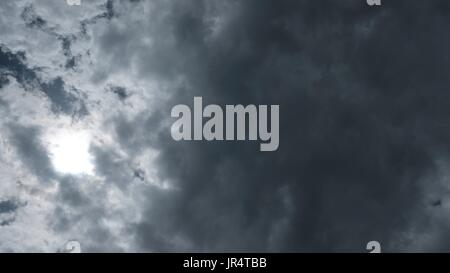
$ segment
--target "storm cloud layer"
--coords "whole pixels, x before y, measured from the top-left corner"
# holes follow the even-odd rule
[[[449,179],[450,99],[450,53],[450,3],[446,1],[383,1],[380,7],[368,6],[364,0],[330,1],[283,0],[207,1],[82,1],[81,6],[68,6],[65,1],[19,1],[0,2],[0,252],[48,251],[61,251],[68,240],[78,240],[85,252],[166,252],[199,251],[314,252],[365,252],[366,242],[377,240],[386,252],[450,251],[450,183]],[[280,105],[280,145],[277,151],[262,153],[254,141],[174,141],[170,134],[172,106],[179,104],[192,105],[194,96],[202,96],[204,104]],[[75,170],[70,165],[88,159],[83,170]],[[66,145],[76,135],[73,145]]]

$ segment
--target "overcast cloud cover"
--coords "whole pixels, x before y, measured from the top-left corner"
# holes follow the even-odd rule
[[[81,6],[68,6],[64,0],[0,0],[0,252],[62,252],[67,241],[78,240],[85,252],[221,251],[294,252],[350,251],[365,252],[366,242],[374,240],[381,242],[383,251],[450,251],[450,157],[450,54],[450,1],[384,0],[382,7],[368,7],[365,0],[278,0],[271,0],[83,1]],[[280,104],[280,148],[274,152],[259,152],[259,142],[175,142],[170,135],[170,108],[179,103],[192,105],[193,96],[202,96],[205,104]],[[71,135],[87,137],[91,170],[76,174],[65,172],[54,159],[60,140]]]

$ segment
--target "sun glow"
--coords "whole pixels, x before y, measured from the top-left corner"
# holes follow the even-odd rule
[[[64,130],[60,130],[54,135],[49,138],[50,146],[50,154],[53,166],[57,172],[76,175],[79,174],[87,174],[92,175],[94,168],[89,150],[91,139],[90,134],[86,131]]]

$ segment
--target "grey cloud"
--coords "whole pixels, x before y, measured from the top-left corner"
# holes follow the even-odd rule
[[[419,224],[414,220],[424,216],[422,182],[436,167],[434,161],[437,152],[447,155],[448,118],[445,71],[450,63],[442,55],[448,46],[448,40],[437,35],[447,26],[445,3],[441,1],[426,4],[401,1],[385,4],[381,13],[371,10],[361,1],[336,2],[332,1],[282,1],[275,4],[269,1],[240,1],[233,18],[215,41],[207,42],[209,25],[204,20],[206,10],[197,2],[184,2],[172,8],[166,35],[176,36],[176,44],[172,47],[153,49],[159,54],[154,59],[150,52],[143,58],[151,68],[142,65],[143,73],[173,77],[172,68],[186,77],[187,85],[173,92],[173,97],[159,108],[158,112],[168,114],[156,123],[147,123],[146,131],[160,132],[146,141],[161,151],[158,160],[159,172],[178,186],[181,191],[157,204],[149,201],[149,220],[137,225],[138,240],[145,237],[143,249],[177,250],[175,245],[167,246],[165,239],[176,233],[191,242],[189,250],[204,251],[364,251],[366,242],[376,239],[385,244],[385,251],[407,251],[415,246],[398,243],[400,236]],[[231,143],[171,142],[168,128],[157,129],[166,124],[172,106],[180,103],[190,104],[194,95],[202,95],[206,103],[231,104],[281,104],[281,147],[276,153],[261,154],[251,143]],[[140,143],[127,141],[143,134],[138,122],[127,127],[128,137],[119,139],[126,149]],[[170,228],[155,231],[154,222]]]
[[[39,77],[35,71],[39,69],[27,67],[26,61],[26,56],[24,52],[11,53],[5,46],[0,46],[0,53],[0,72],[5,83],[7,83],[7,76],[12,76],[22,85],[25,90],[33,93],[36,88],[48,96],[52,104],[52,109],[56,114],[61,112],[69,115],[82,116],[87,114],[87,107],[81,98],[72,92],[67,91],[64,81],[61,77],[57,77],[47,82]]]
[[[67,59],[65,67],[68,68],[74,68],[76,64],[75,61],[76,60],[71,51],[71,45],[72,41],[76,38],[74,35],[62,35],[57,33],[54,27],[50,26],[48,22],[36,13],[33,5],[29,5],[24,8],[21,15],[22,19],[24,20],[27,27],[31,28],[35,28],[40,30],[57,38],[61,43],[62,50]]]
[[[11,124],[9,128],[11,135],[10,139],[16,149],[21,161],[37,176],[45,183],[49,183],[49,180],[55,177],[55,174],[47,150],[41,143],[39,138],[40,134],[39,128],[33,127],[28,127],[16,124]]]
[[[17,210],[21,207],[26,206],[26,203],[22,203],[17,200],[13,199],[5,199],[7,200],[0,201],[0,227],[5,226],[7,226],[13,223],[16,219],[16,214]]]
[[[134,171],[130,167],[127,161],[120,157],[120,155],[114,152],[114,150],[109,149],[102,147],[92,147],[91,150],[95,157],[95,161],[96,171],[101,175],[105,177],[107,182],[111,185],[115,185],[123,189],[127,187],[133,179],[134,175]]]
[[[5,201],[0,201],[0,214],[6,213],[10,213],[16,211],[18,207],[18,203],[12,200],[7,200]]]
[[[0,227],[9,225],[15,221],[15,213],[19,206],[16,201],[11,200],[7,200],[5,201],[0,201]]]
[[[15,54],[9,51],[5,46],[1,45],[0,48],[0,61],[1,75],[6,82],[8,75],[12,76],[21,84],[26,88],[30,83],[34,81],[37,76],[35,72],[24,64],[25,56],[25,52],[16,52]]]
[[[126,88],[119,86],[111,86],[109,90],[115,94],[121,101],[125,100],[130,96],[126,89]]]
[[[63,80],[59,77],[47,83],[42,83],[42,87],[45,94],[48,96],[52,103],[52,110],[57,113],[61,112],[74,115],[81,116],[87,115],[88,111],[82,99],[67,91]]]
[[[62,33],[58,32],[58,25],[50,22],[51,18],[44,18],[37,14],[33,4],[28,5],[22,10],[21,17],[24,21],[27,27],[39,30],[52,36],[61,43],[61,48],[63,53],[67,60],[66,59],[65,69],[75,69],[78,63],[83,56],[79,55],[74,56],[72,50],[72,45],[74,41],[87,38],[89,26],[96,24],[101,19],[111,20],[114,16],[113,1],[105,1],[107,2],[100,7],[103,11],[91,18],[83,19],[80,23],[80,30],[74,33]]]

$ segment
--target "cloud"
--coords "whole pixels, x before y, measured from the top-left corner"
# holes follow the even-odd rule
[[[447,134],[447,128],[440,126],[447,118],[444,89],[447,84],[444,75],[447,62],[436,52],[445,52],[445,44],[436,41],[443,22],[439,18],[431,20],[417,5],[401,3],[385,7],[381,13],[374,13],[361,4],[326,2],[321,4],[302,1],[284,1],[275,7],[264,1],[249,2],[228,6],[233,20],[222,19],[228,24],[221,25],[220,34],[212,35],[210,23],[204,21],[206,10],[196,5],[185,4],[172,8],[172,31],[163,35],[175,35],[176,57],[162,53],[166,64],[176,60],[176,64],[169,67],[177,70],[186,81],[180,88],[174,88],[172,98],[160,107],[162,113],[169,113],[172,106],[179,103],[190,104],[194,95],[202,95],[206,103],[228,104],[232,103],[281,104],[281,144],[278,153],[261,154],[248,143],[227,143],[169,142],[168,128],[159,130],[160,136],[151,141],[159,150],[159,172],[173,182],[180,190],[161,205],[150,204],[148,215],[171,215],[158,220],[158,225],[168,226],[167,234],[156,233],[157,237],[146,237],[146,227],[151,230],[152,220],[147,220],[136,228],[140,238],[147,238],[142,249],[178,249],[173,245],[168,246],[159,242],[176,234],[188,242],[183,250],[211,251],[364,251],[366,242],[376,239],[383,243],[386,251],[406,251],[415,247],[401,240],[401,236],[417,224],[414,219],[427,213],[423,206],[423,192],[419,190],[425,177],[435,170],[435,151],[445,149],[439,137]],[[439,13],[440,4],[427,6],[428,14]],[[155,68],[147,69],[143,66],[146,74],[158,73]],[[155,125],[151,124],[146,131],[154,130]],[[162,70],[164,75],[172,75],[168,70]],[[136,129],[136,135],[141,135],[141,129]],[[436,25],[424,24],[431,21]]]
[[[11,139],[14,142],[12,143],[16,148],[18,153],[26,167],[30,168],[32,172],[42,179],[45,183],[46,179],[50,179],[54,176],[54,172],[52,168],[48,154],[44,147],[43,148],[38,139],[39,131],[37,128],[13,125],[12,124],[10,130],[12,134]]]
[[[362,1],[280,1],[275,5],[270,1],[86,1],[78,8],[48,0],[35,3],[28,0],[0,3],[0,32],[2,39],[0,50],[0,152],[1,194],[0,199],[0,228],[1,251],[59,251],[68,240],[79,240],[84,251],[263,251],[314,252],[364,251],[367,241],[379,240],[384,251],[446,251],[447,222],[446,165],[448,158],[447,60],[445,53],[450,41],[442,35],[447,27],[448,4],[444,1],[417,3],[406,1],[384,3],[381,9],[372,9]],[[280,104],[280,148],[275,152],[261,153],[256,142],[174,142],[170,136],[170,109],[177,104],[192,104],[193,96],[202,96],[205,104]],[[94,174],[71,175],[57,172],[51,161],[51,138],[60,131],[84,130],[92,136],[90,150],[94,165]]]

